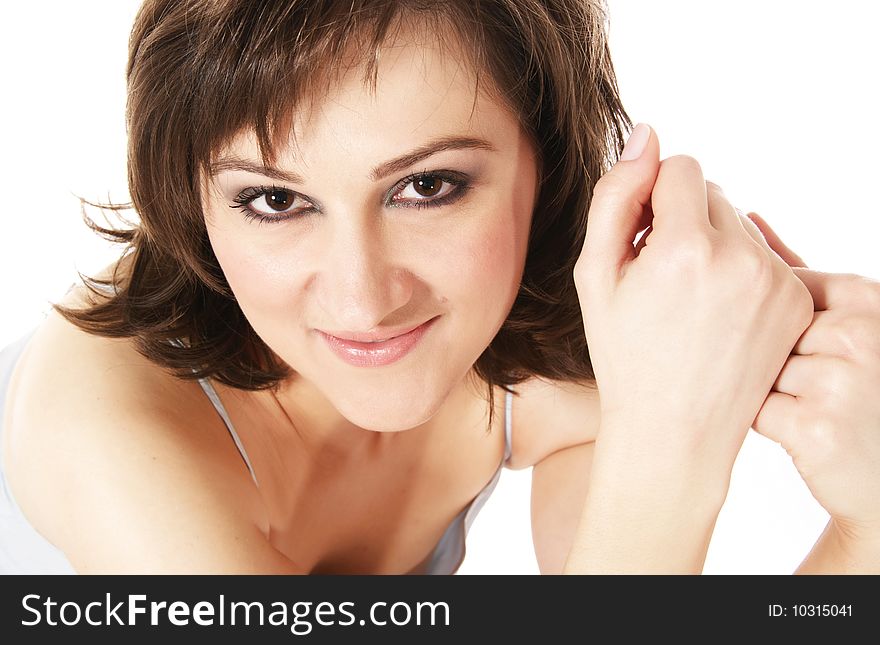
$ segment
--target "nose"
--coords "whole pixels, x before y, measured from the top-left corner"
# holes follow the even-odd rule
[[[404,267],[398,265],[393,240],[389,239],[389,232],[372,218],[354,218],[349,221],[328,226],[329,238],[325,240],[323,260],[316,282],[319,304],[326,319],[326,328],[356,332],[368,332],[385,323],[389,325],[399,323],[391,320],[393,313],[405,306],[412,299],[414,275]]]

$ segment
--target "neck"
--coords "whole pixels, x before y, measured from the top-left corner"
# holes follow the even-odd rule
[[[329,457],[356,456],[360,458],[374,458],[403,448],[419,446],[426,449],[428,443],[445,437],[436,435],[449,434],[448,430],[463,425],[462,412],[474,409],[473,403],[478,396],[481,400],[485,398],[485,387],[470,372],[452,389],[435,414],[423,423],[406,430],[395,432],[379,432],[365,429],[346,419],[312,382],[298,375],[283,385],[277,393],[270,393],[272,403],[277,409],[277,413],[284,419],[282,433],[296,435],[298,443],[312,455]],[[438,433],[442,428],[448,431]]]

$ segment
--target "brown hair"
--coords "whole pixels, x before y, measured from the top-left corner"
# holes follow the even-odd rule
[[[242,390],[273,388],[295,373],[255,334],[230,291],[208,239],[202,213],[201,178],[210,166],[211,156],[234,136],[249,127],[256,133],[265,162],[271,162],[278,137],[299,100],[316,98],[320,78],[326,80],[350,51],[365,65],[364,81],[375,87],[380,46],[398,19],[418,18],[435,27],[439,18],[470,55],[478,78],[488,73],[490,90],[507,104],[536,145],[540,171],[540,189],[533,216],[522,283],[505,323],[474,365],[474,373],[489,385],[490,419],[494,407],[493,384],[507,389],[533,375],[591,385],[594,379],[572,272],[584,241],[588,208],[594,185],[619,154],[631,122],[621,105],[607,41],[605,4],[602,0],[261,0],[145,0],[131,32],[127,73],[128,174],[132,205],[108,206],[115,211],[132,206],[141,220],[127,229],[103,229],[82,213],[88,226],[109,240],[127,245],[123,255],[130,253],[131,273],[105,280],[80,276],[93,294],[97,285],[113,286],[114,294],[79,310],[52,305],[67,320],[92,334],[133,338],[137,351],[182,379],[210,377]],[[185,347],[170,342],[185,338]]]

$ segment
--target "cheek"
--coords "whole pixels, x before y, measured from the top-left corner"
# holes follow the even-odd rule
[[[494,205],[486,208],[474,221],[478,223],[460,238],[460,242],[450,250],[457,261],[450,264],[457,269],[456,280],[462,284],[471,285],[471,290],[479,292],[475,295],[491,306],[502,299],[511,306],[518,290],[525,264],[534,196],[534,183],[526,172],[521,172],[508,182],[499,182],[506,188],[494,191],[483,203]]]
[[[249,244],[247,235],[243,236],[240,230],[209,229],[209,237],[216,257],[230,287],[243,310],[250,319],[249,313],[282,305],[285,300],[291,278],[290,267],[283,266],[278,260],[282,257],[273,253],[253,240]]]
[[[523,267],[525,250],[515,221],[509,211],[499,211],[481,220],[481,225],[457,237],[446,246],[446,253],[440,256],[447,271],[444,280],[451,294],[458,294],[472,301],[475,308],[496,308],[509,300],[511,304],[517,290]]]
[[[471,230],[461,235],[460,242],[449,251],[456,261],[450,263],[456,272],[455,279],[458,284],[465,285],[483,307],[498,308],[502,303],[505,307],[504,316],[510,309],[517,294],[524,270],[536,190],[534,164],[523,155],[520,163],[509,169],[509,173],[497,182],[497,188],[482,201],[483,207]]]
[[[468,276],[472,280],[502,284],[507,282],[513,277],[516,261],[516,257],[513,230],[499,217],[494,225],[486,229],[483,235],[470,241],[462,250],[465,255],[462,264],[469,264]]]

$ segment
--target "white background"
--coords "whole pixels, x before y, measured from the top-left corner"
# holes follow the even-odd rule
[[[876,71],[880,56],[873,3],[851,0],[834,3],[782,1],[610,0],[611,45],[625,106],[635,122],[646,121],[656,129],[661,142],[661,157],[689,153],[701,162],[706,178],[722,185],[730,199],[744,211],[757,210],[812,268],[880,277],[880,260],[874,250],[880,212],[873,190],[879,183]],[[0,347],[13,340],[42,320],[49,308],[77,278],[76,269],[89,275],[115,258],[118,252],[84,227],[75,194],[93,200],[126,201],[124,109],[124,76],[128,32],[139,3],[128,0],[77,2],[34,0],[6,5],[0,31],[0,68],[4,82],[0,233],[0,283],[5,297],[0,326]],[[709,573],[788,573],[793,571],[821,531],[827,517],[812,499],[783,450],[751,432],[737,461],[728,499],[718,521],[705,569]],[[530,540],[529,515],[529,471],[506,472],[472,528],[462,573],[537,573]]]

